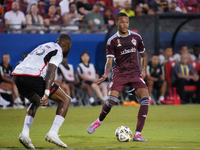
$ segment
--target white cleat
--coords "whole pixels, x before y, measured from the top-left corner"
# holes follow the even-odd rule
[[[22,104],[22,102],[20,98],[18,96],[14,101],[15,104]]]
[[[34,145],[32,143],[30,138],[28,137],[30,136],[27,136],[22,133],[21,132],[18,139],[23,146],[28,149],[35,149]]]
[[[10,102],[6,100],[2,97],[0,95],[0,105],[6,106],[10,104]]]
[[[67,145],[60,140],[57,133],[51,133],[49,131],[45,137],[45,140],[52,143],[57,145],[58,146],[62,147],[63,148],[67,148]]]

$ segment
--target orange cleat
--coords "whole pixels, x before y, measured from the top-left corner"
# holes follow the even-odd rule
[[[128,104],[131,106],[139,106],[141,105],[136,102],[134,101],[129,101]]]

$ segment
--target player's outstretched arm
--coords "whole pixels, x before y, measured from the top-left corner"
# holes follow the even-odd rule
[[[53,64],[49,63],[48,66],[46,76],[46,80],[45,78],[46,82],[46,87],[45,92],[43,96],[41,101],[43,106],[46,106],[48,103],[48,97],[50,93],[51,86],[53,82],[55,77],[55,73],[57,66]]]
[[[146,76],[146,69],[148,61],[147,54],[145,50],[144,53],[140,53],[140,55],[142,58],[142,78],[144,79]]]
[[[108,56],[107,61],[105,65],[105,69],[104,73],[100,79],[98,79],[96,83],[98,84],[104,81],[107,77],[112,68],[113,57],[109,57]]]

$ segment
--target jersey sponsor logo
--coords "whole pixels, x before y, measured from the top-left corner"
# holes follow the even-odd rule
[[[118,47],[122,46],[120,42],[120,39],[117,39],[118,43],[117,47]]]
[[[136,46],[137,42],[134,38],[131,40],[131,41],[134,46]]]
[[[132,47],[131,49],[126,49],[122,51],[121,50],[121,55],[128,54],[129,53],[136,52],[136,49]]]

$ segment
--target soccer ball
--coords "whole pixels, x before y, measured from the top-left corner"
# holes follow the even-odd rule
[[[117,128],[115,132],[115,135],[118,141],[123,142],[129,142],[132,138],[133,137],[132,132],[129,127],[125,126],[121,126]]]

